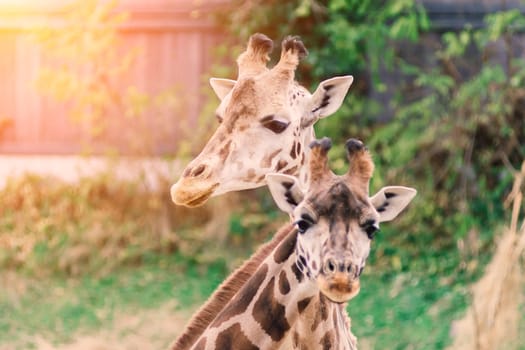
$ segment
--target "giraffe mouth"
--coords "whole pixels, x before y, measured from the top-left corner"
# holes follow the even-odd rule
[[[359,292],[360,288],[360,284],[359,279],[352,279],[348,277],[337,276],[333,277],[327,277],[320,275],[317,279],[318,286],[322,294],[332,301],[338,303],[343,303],[348,301],[356,296]]]
[[[219,185],[219,183],[205,184],[197,187],[189,183],[186,183],[179,181],[171,187],[170,191],[172,200],[176,204],[185,206],[191,208],[197,207],[203,205],[213,194],[215,190]]]

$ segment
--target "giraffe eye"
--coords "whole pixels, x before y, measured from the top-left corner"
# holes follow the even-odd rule
[[[296,225],[299,233],[303,234],[304,233],[314,224],[314,221],[312,217],[308,214],[302,214],[300,219],[295,222]]]
[[[379,226],[377,222],[373,220],[367,220],[363,226],[362,224],[363,229],[364,229],[367,235],[370,240],[373,240],[375,235],[379,230]]]
[[[296,222],[297,228],[299,233],[303,234],[311,227],[312,223],[306,220],[302,219]]]
[[[281,133],[287,128],[290,123],[291,122],[286,122],[275,119],[273,115],[270,115],[265,117],[260,120],[261,124],[266,128],[272,131],[277,134]]]

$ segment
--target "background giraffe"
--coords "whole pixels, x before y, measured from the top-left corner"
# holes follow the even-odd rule
[[[353,80],[351,76],[337,77],[323,81],[312,95],[304,88],[295,82],[294,73],[300,59],[307,55],[307,50],[298,37],[288,37],[283,40],[280,61],[271,69],[265,67],[274,43],[263,34],[253,34],[250,39],[246,50],[238,58],[238,81],[222,79],[211,79],[211,84],[221,102],[216,111],[219,126],[202,151],[184,170],[180,179],[171,187],[171,197],[176,204],[192,207],[204,204],[210,197],[229,192],[259,187],[265,185],[265,175],[272,172],[297,175],[302,183],[306,183],[306,173],[303,166],[307,161],[309,150],[307,146],[314,137],[313,124],[321,118],[331,115],[339,108]]]
[[[337,177],[327,166],[327,153],[330,147],[330,140],[324,139],[312,144],[312,152],[309,164],[309,182],[304,190],[295,177],[281,174],[268,174],[267,179],[271,192],[279,207],[291,215],[295,224],[285,226],[273,239],[256,253],[239,271],[252,277],[245,282],[236,281],[235,274],[220,286],[203,309],[196,315],[184,333],[176,342],[173,349],[303,349],[355,349],[357,341],[350,331],[350,321],[345,310],[347,301],[356,295],[360,289],[359,280],[370,250],[370,243],[381,222],[394,219],[408,204],[417,193],[414,189],[403,187],[385,187],[372,197],[368,196],[369,181],[373,171],[373,165],[369,153],[361,142],[351,139],[346,144],[350,165],[348,173]],[[226,289],[237,291],[234,297],[225,304],[221,296]]]

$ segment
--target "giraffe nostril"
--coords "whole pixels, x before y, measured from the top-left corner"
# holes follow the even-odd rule
[[[202,164],[198,166],[197,166],[192,172],[191,176],[196,177],[202,174],[206,168],[206,166]]]
[[[328,273],[335,273],[336,271],[336,266],[335,262],[331,259],[328,259],[326,263],[325,264],[325,271]]]

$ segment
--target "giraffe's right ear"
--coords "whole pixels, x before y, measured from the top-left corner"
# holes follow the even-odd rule
[[[305,116],[301,123],[303,127],[309,126],[316,122],[318,119],[326,117],[336,112],[342,104],[345,97],[353,81],[353,77],[349,75],[347,76],[341,76],[332,78],[321,82],[319,86],[312,95],[310,103],[310,114]]]
[[[289,175],[273,173],[266,175],[266,181],[267,183],[273,198],[279,208],[288,214],[292,214],[295,207],[304,199],[304,193],[300,186],[297,178]]]
[[[401,186],[388,186],[383,188],[370,198],[370,201],[380,215],[379,222],[384,222],[393,220],[411,201],[416,196],[417,192],[415,189]]]
[[[235,80],[226,79],[214,78],[210,78],[209,82],[211,86],[215,93],[221,101],[222,101],[227,94],[232,90],[236,82]]]

